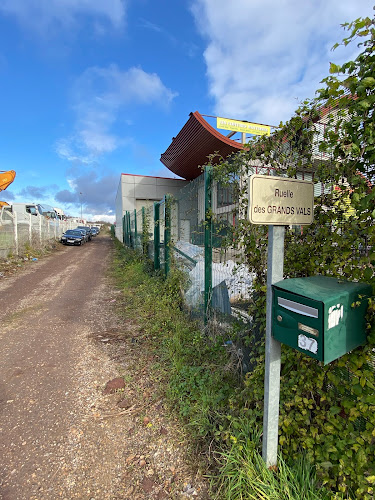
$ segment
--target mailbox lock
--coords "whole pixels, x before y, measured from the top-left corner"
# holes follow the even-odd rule
[[[277,319],[280,323],[282,320],[282,316],[281,315],[277,315]]]

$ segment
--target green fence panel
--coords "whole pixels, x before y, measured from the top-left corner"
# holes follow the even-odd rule
[[[126,212],[125,217],[126,236],[126,245],[129,246],[130,246],[130,241],[129,226],[129,222],[128,218],[129,214],[127,210]]]
[[[126,213],[122,218],[122,241],[125,246],[126,244],[126,222],[125,224],[126,217]]]
[[[210,315],[212,291],[212,171],[210,167],[206,167],[204,175],[205,203],[205,215],[204,236],[205,254],[204,252],[205,262],[204,299],[205,317],[205,321],[207,321]]]
[[[165,222],[164,231],[164,262],[165,274],[167,277],[170,272],[171,262],[171,205],[172,201],[170,195],[166,195],[165,198],[164,209],[165,213],[164,218]]]
[[[142,207],[142,253],[145,254],[146,254],[146,247],[147,243],[145,235],[146,228],[147,224],[146,217],[145,207]]]
[[[128,219],[129,237],[129,246],[132,247],[133,247],[133,241],[131,225],[131,214],[132,213],[128,212]]]
[[[128,212],[128,226],[129,242],[129,247],[132,247],[132,240],[131,223],[131,215],[129,211]]]
[[[160,206],[159,202],[154,202],[154,269],[159,271],[160,267]]]
[[[134,235],[133,244],[133,248],[137,248],[137,237],[138,239],[137,230],[137,213],[135,208],[134,210]]]

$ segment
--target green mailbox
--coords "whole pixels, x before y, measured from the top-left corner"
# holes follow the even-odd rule
[[[367,298],[372,295],[372,287],[368,284],[349,282],[335,278],[320,276],[286,279],[272,285],[273,290],[272,333],[274,338],[326,364],[338,358],[362,344],[366,342],[365,316],[367,305]]]

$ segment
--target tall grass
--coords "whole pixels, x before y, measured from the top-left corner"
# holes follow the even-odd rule
[[[263,460],[260,452],[261,446],[261,433],[259,429],[253,427],[248,419],[241,419],[236,422],[236,431],[229,439],[230,445],[216,453],[220,474],[211,478],[216,489],[215,498],[220,500],[324,500],[330,498],[327,492],[321,489],[315,473],[314,467],[308,462],[303,454],[292,465],[288,465],[280,456],[277,467],[268,468]]]
[[[159,381],[161,391],[167,399],[174,415],[178,415],[181,423],[188,431],[193,445],[200,450],[200,461],[205,450],[205,467],[212,484],[212,498],[219,500],[248,500],[252,499],[277,500],[324,500],[329,498],[325,492],[319,488],[314,469],[303,456],[294,464],[287,464],[280,457],[277,470],[268,470],[260,455],[261,443],[261,432],[253,421],[242,416],[230,416],[230,401],[241,383],[237,374],[222,369],[228,360],[222,337],[207,337],[182,310],[181,285],[181,276],[174,273],[167,279],[153,272],[150,262],[136,252],[122,247],[120,243],[115,243],[117,249],[113,265],[113,274],[126,299],[126,316],[137,321],[148,339],[150,348],[154,350],[158,362],[154,363],[155,379]]]

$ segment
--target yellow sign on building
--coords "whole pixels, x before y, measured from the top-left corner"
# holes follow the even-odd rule
[[[253,123],[235,120],[225,118],[217,117],[217,125],[216,123],[217,128],[227,130],[245,133],[259,135],[265,135],[270,136],[270,126]]]

